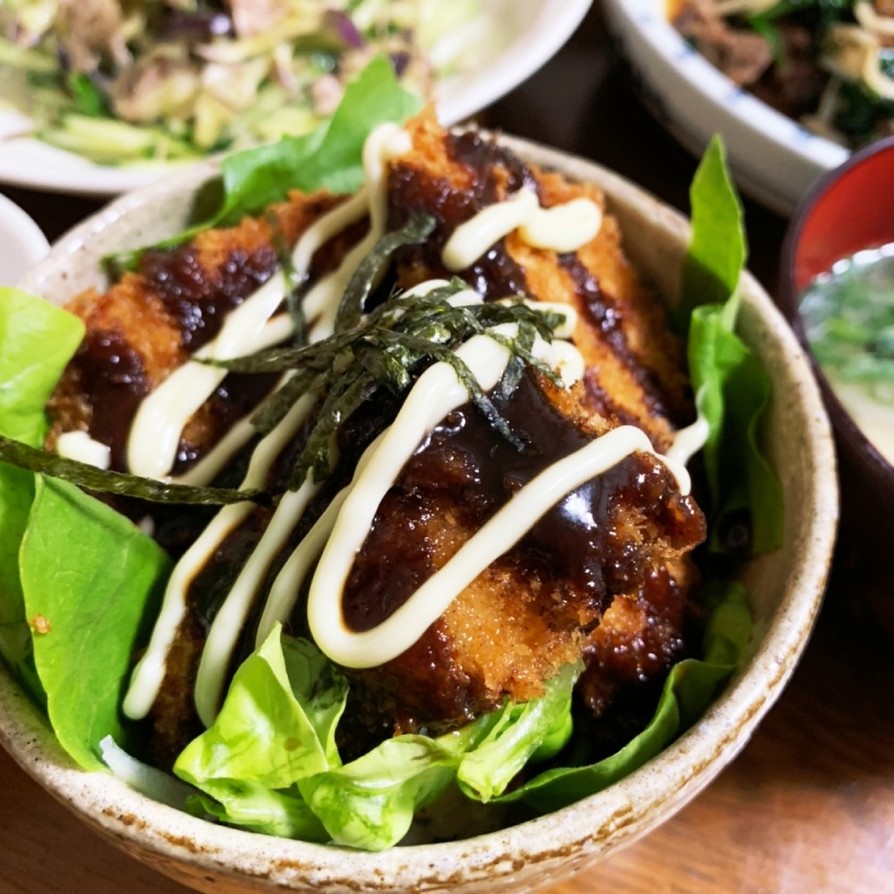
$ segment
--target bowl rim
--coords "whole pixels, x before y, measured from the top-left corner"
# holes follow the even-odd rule
[[[670,23],[665,12],[667,0],[605,0],[615,13],[646,41],[652,51],[683,75],[693,91],[725,109],[734,99],[737,111],[735,117],[756,136],[792,153],[804,162],[830,169],[840,164],[851,153],[847,148],[810,131],[793,119],[773,108],[733,81],[701,55]]]
[[[526,71],[525,79],[531,77],[570,39],[592,4],[593,0],[539,0],[535,26],[498,53],[477,75],[477,83],[466,83],[472,79],[468,76],[444,80],[440,86],[440,93],[435,94],[439,120],[446,125],[455,124],[484,109],[519,85],[518,70]]]
[[[800,310],[800,295],[795,282],[795,263],[798,246],[809,217],[828,192],[862,164],[881,153],[890,153],[894,165],[894,134],[872,143],[856,151],[842,164],[822,175],[813,185],[797,208],[784,237],[780,257],[778,304],[806,354],[823,393],[833,424],[850,455],[868,472],[879,487],[883,488],[888,498],[894,500],[894,466],[864,434],[838,396],[816,358],[807,339]]]
[[[9,674],[0,670],[0,742],[30,775],[83,819],[135,855],[163,870],[183,860],[199,871],[222,873],[275,887],[314,883],[315,879],[356,891],[359,877],[375,879],[372,890],[393,891],[438,889],[468,876],[509,885],[520,867],[516,856],[529,848],[538,873],[549,873],[562,864],[568,874],[607,851],[633,842],[682,806],[681,797],[690,798],[707,785],[741,749],[792,673],[818,613],[830,563],[838,514],[838,496],[831,432],[816,384],[800,346],[768,296],[750,274],[744,274],[744,301],[774,326],[802,399],[805,415],[815,426],[813,491],[804,498],[813,500],[822,523],[806,533],[805,560],[763,633],[759,651],[763,657],[761,686],[751,686],[748,672],[738,672],[699,722],[643,767],[602,792],[541,817],[461,841],[400,847],[378,854],[270,837],[210,823],[148,799],[109,774],[83,772],[66,756],[44,720]],[[624,191],[624,201],[679,239],[687,237],[689,225],[682,216],[625,179],[595,163],[523,140],[499,137],[529,161],[593,179],[612,197]],[[159,195],[197,187],[216,167],[207,162],[118,199],[74,229],[55,246],[50,259],[68,260],[98,232]],[[674,789],[656,802],[655,791],[665,778],[674,779]],[[24,284],[34,289],[41,279],[39,266]],[[699,735],[710,726],[716,731],[710,736]]]

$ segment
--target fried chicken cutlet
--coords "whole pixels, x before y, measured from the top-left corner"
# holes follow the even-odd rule
[[[614,704],[618,692],[661,676],[681,653],[687,600],[696,576],[688,554],[704,537],[704,519],[692,498],[683,495],[663,462],[639,451],[560,501],[525,537],[473,581],[409,650],[381,666],[351,671],[350,731],[365,745],[398,732],[448,730],[503,702],[535,698],[563,665],[582,661],[586,666],[580,686],[585,703],[598,715]],[[368,538],[356,557],[342,602],[348,623],[360,630],[400,605],[424,579],[440,568],[505,500],[554,460],[623,423],[642,427],[660,453],[667,449],[688,407],[679,349],[666,329],[662,313],[622,254],[618,225],[607,212],[597,236],[578,251],[561,254],[529,246],[512,232],[460,275],[488,300],[519,294],[574,306],[579,319],[573,338],[587,365],[584,381],[568,391],[529,371],[500,411],[524,435],[529,448],[521,454],[488,426],[470,404],[450,413],[421,444],[379,506]],[[339,200],[326,196],[293,196],[267,214],[226,230],[212,230],[177,248],[148,252],[139,266],[103,295],[83,294],[70,307],[86,321],[89,333],[50,404],[52,438],[78,428],[112,448],[113,468],[124,468],[127,431],[140,400],[216,331],[221,316],[273,273],[281,240],[288,244]],[[448,135],[426,114],[407,125],[413,147],[390,162],[387,177],[388,228],[400,227],[417,211],[433,214],[437,228],[425,245],[405,247],[398,254],[394,284],[402,289],[446,274],[440,251],[455,226],[523,186],[535,188],[544,208],[582,195],[605,207],[599,190],[526,165],[495,142],[476,134]],[[190,696],[207,625],[208,592],[246,556],[263,534],[271,510],[263,506],[222,542],[188,591],[190,608],[168,660],[166,680],[153,709],[157,751],[164,759],[175,754],[196,728]],[[185,428],[177,458],[182,468],[199,458],[274,385],[268,377],[231,376]],[[384,396],[376,394],[361,423],[349,419],[341,438],[361,450],[391,419]],[[316,253],[310,279],[321,276],[363,231],[354,226]],[[325,490],[287,544],[291,550],[325,506]],[[300,598],[289,621],[293,632],[306,631]],[[271,568],[254,599],[261,602],[282,557]]]

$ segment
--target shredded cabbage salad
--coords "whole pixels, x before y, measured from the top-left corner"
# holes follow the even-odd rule
[[[374,56],[386,55],[404,86],[421,97],[429,97],[437,80],[464,69],[481,57],[489,27],[481,0],[214,0],[5,0],[0,5],[0,101],[29,117],[35,137],[101,164],[183,159],[244,148],[310,132],[335,111],[346,85]]]

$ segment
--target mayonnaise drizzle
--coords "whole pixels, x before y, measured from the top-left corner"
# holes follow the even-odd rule
[[[285,275],[278,270],[268,281],[229,313],[218,335],[195,354],[195,358],[172,372],[141,404],[135,417],[128,440],[127,464],[131,473],[156,478],[164,478],[173,466],[182,431],[188,421],[213,393],[226,375],[227,371],[195,360],[227,360],[263,349],[288,337],[292,331],[291,321],[285,316],[269,320],[285,298]],[[371,222],[368,234],[343,260],[337,270],[320,280],[303,299],[303,308],[308,320],[316,320],[310,331],[310,341],[319,340],[330,334],[341,294],[353,271],[381,235],[385,224],[386,200],[383,180],[387,158],[407,148],[398,125],[386,124],[376,129],[365,142],[363,159],[367,184],[355,195],[322,217],[301,235],[292,253],[292,266],[299,279],[306,276],[316,250],[352,223],[369,214]]]
[[[346,282],[384,230],[387,204],[384,178],[387,159],[406,150],[408,136],[395,125],[386,123],[371,133],[364,146],[363,159],[366,184],[357,194],[328,212],[301,235],[292,253],[292,267],[301,278],[306,275],[315,251],[354,222],[369,214],[371,228],[362,243],[363,251],[351,250],[335,272],[321,279],[301,303],[308,320],[317,319],[308,336],[313,342],[329,335]],[[186,612],[188,588],[220,543],[252,513],[254,504],[240,503],[223,507],[175,566],[147,649],[135,669],[124,702],[124,712],[135,720],[147,715],[163,683],[167,655]],[[128,440],[128,461],[132,473],[163,478],[172,467],[183,426],[226,376],[225,370],[192,361],[177,369],[141,403]],[[204,721],[212,720],[228,663],[250,604],[268,566],[277,537],[287,537],[303,512],[313,490],[306,482],[299,490],[282,498],[280,522],[258,548],[219,613],[202,655],[196,701]],[[293,328],[287,314],[271,318],[285,296],[285,277],[280,271],[228,315],[219,335],[195,356],[225,359],[256,351],[289,337]],[[309,394],[296,403],[284,420],[256,446],[242,488],[262,488],[273,462],[304,421],[315,396]],[[182,477],[194,479],[216,471],[231,449],[235,452],[252,436],[244,420],[201,469]],[[281,520],[291,518],[291,527]]]
[[[61,456],[88,464],[103,470],[109,469],[111,464],[111,451],[108,446],[91,438],[86,431],[71,431],[59,434],[56,444],[56,452]]]
[[[195,688],[195,702],[199,718],[209,726],[216,716],[222,688],[234,646],[243,628],[255,596],[276,557],[283,548],[310,501],[319,489],[319,485],[306,480],[298,490],[285,493],[278,504],[274,513],[260,540],[244,565],[212,623],[201,657]]]
[[[621,426],[592,441],[577,451],[551,465],[511,497],[448,561],[423,584],[389,617],[371,630],[360,632],[350,630],[344,623],[340,599],[334,598],[334,593],[341,594],[352,561],[346,550],[356,542],[356,528],[343,533],[338,528],[344,514],[349,511],[350,496],[343,507],[311,586],[308,614],[311,632],[319,647],[335,662],[350,668],[366,668],[380,665],[398,656],[413,644],[443,613],[460,592],[501,555],[525,535],[548,510],[576,488],[613,467],[636,451],[655,454],[648,436],[635,426]],[[689,479],[686,470],[664,457],[665,463],[677,478],[681,492],[688,493]]]
[[[129,470],[134,474],[161,479],[169,473],[174,463],[182,431],[188,421],[213,393],[226,376],[225,369],[192,360],[176,369],[143,400],[136,414],[128,440],[127,458]],[[284,295],[284,277],[279,271],[251,296],[228,314],[218,336],[196,353],[196,358],[226,360],[257,350],[264,341],[264,331],[268,320],[282,302]]]
[[[336,495],[321,517],[292,553],[273,583],[265,605],[256,636],[256,644],[260,646],[276,623],[284,623],[290,614],[308,573],[322,552],[331,534],[342,505],[358,481],[362,481],[372,459],[382,447],[383,441],[394,426],[392,425],[380,434],[366,450],[358,462],[351,484]],[[551,359],[552,364],[563,380],[569,386],[581,378],[584,370],[583,359],[575,347],[564,340],[554,340],[548,346],[543,342],[538,342],[538,350]],[[556,330],[556,335],[559,339],[567,337],[573,332],[577,318],[575,310],[566,304],[533,301],[528,304],[544,311],[548,310],[564,315]],[[447,299],[454,307],[481,303],[481,297],[472,290],[463,290]],[[428,280],[408,290],[405,295],[420,295],[449,284],[444,280]],[[461,386],[454,394],[461,404],[468,400],[468,392]],[[501,348],[495,354],[501,358],[500,377],[509,353]],[[425,424],[413,434],[404,432],[397,436],[399,440],[412,438],[427,428]],[[516,328],[508,324],[501,330],[503,334],[515,334]],[[408,412],[406,402],[400,414],[413,413],[412,405]],[[412,446],[412,440],[405,440],[401,447]],[[424,397],[419,397],[419,402],[431,407]],[[485,341],[496,346],[489,338],[482,336]]]
[[[338,492],[317,521],[291,554],[275,579],[265,604],[256,635],[256,647],[260,647],[277,623],[284,623],[290,615],[308,573],[317,561],[325,546],[343,504],[350,491],[350,485]]]
[[[591,199],[579,198],[547,209],[541,208],[536,192],[524,187],[503,201],[486,207],[455,229],[442,249],[442,261],[448,270],[455,272],[469,267],[500,239],[517,229],[523,241],[535,247],[561,252],[577,250],[597,235],[602,225],[602,211]]]
[[[666,459],[685,466],[693,456],[703,448],[710,433],[710,427],[706,418],[700,412],[696,419],[688,426],[676,432],[671,446],[665,454]]]
[[[226,468],[232,458],[257,435],[257,430],[251,422],[251,414],[236,421],[218,442],[192,466],[185,472],[172,478],[173,482],[197,486],[208,485]],[[282,376],[273,390],[279,390],[292,375],[289,373]]]
[[[222,541],[251,515],[255,508],[252,502],[241,502],[223,507],[175,565],[165,591],[160,612],[144,655],[136,665],[123,704],[124,714],[134,719],[146,717],[163,682],[167,655],[186,612],[188,588]],[[314,402],[314,395],[306,395],[296,402],[284,419],[258,443],[249,462],[249,467],[242,483],[243,490],[263,487],[270,468],[281,451],[295,436],[307,417]]]
[[[636,450],[656,455],[647,434],[632,426],[621,426],[552,465],[514,495],[462,548],[391,616],[371,630],[360,633],[349,629],[344,623],[341,598],[354,558],[367,536],[379,504],[423,439],[449,412],[470,399],[451,364],[441,362],[427,369],[415,383],[391,427],[385,431],[352,483],[340,509],[310,585],[308,601],[308,620],[311,634],[322,651],[339,664],[355,668],[375,667],[401,654],[415,642],[471,581],[524,535],[544,513],[575,488],[612,467]],[[486,335],[479,335],[462,344],[455,352],[472,371],[483,391],[495,387],[510,360],[508,350]],[[684,494],[689,492],[690,482],[686,468],[671,458],[662,457]],[[534,349],[536,356],[555,361],[554,346],[560,342],[547,343],[539,340]],[[514,327],[506,324],[493,330],[507,336]],[[301,585],[296,574],[289,583]]]

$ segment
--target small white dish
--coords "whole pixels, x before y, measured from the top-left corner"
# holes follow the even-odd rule
[[[15,285],[29,269],[43,259],[49,249],[49,243],[38,225],[18,206],[0,193],[0,287]]]
[[[620,50],[631,65],[639,91],[657,119],[692,153],[700,156],[715,132],[724,135],[730,164],[738,186],[756,200],[778,213],[788,217],[816,178],[846,161],[849,150],[809,131],[732,82],[685,41],[667,20],[665,0],[604,0],[609,23],[620,42]]]
[[[483,0],[484,14],[494,27],[493,53],[485,54],[481,64],[442,82],[437,89],[436,101],[440,120],[446,125],[454,124],[474,114],[514,88],[541,67],[569,39],[591,4],[591,0],[526,0],[522,4],[511,0]],[[58,149],[26,135],[31,127],[30,118],[0,107],[0,182],[59,192],[111,196],[145,185],[178,167],[184,167],[184,162],[149,162],[118,167],[99,165],[73,153]]]

